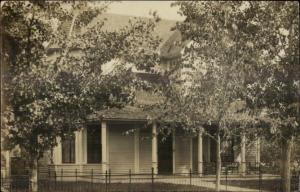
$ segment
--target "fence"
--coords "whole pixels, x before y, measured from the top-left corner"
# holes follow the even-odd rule
[[[197,192],[195,191],[204,192],[215,191],[216,180],[214,175],[204,175],[190,171],[185,173],[165,174],[155,174],[152,168],[151,173],[140,174],[134,173],[130,170],[126,173],[115,173],[110,170],[104,173],[99,173],[93,169],[89,170],[81,171],[77,169],[71,170],[66,170],[62,169],[54,171],[53,169],[48,169],[47,172],[39,173],[47,176],[38,181],[39,191],[46,192],[130,192]],[[281,191],[281,183],[284,182],[278,175],[267,174],[263,172],[261,167],[250,175],[243,177],[230,171],[231,167],[227,166],[221,175],[221,180],[220,191],[259,192],[265,191],[280,192]],[[1,191],[20,192],[30,191],[30,183],[28,175],[21,175],[17,176],[13,176],[8,179],[2,179],[1,184]],[[295,174],[291,179],[292,191],[296,191],[299,190],[300,180],[299,174]]]

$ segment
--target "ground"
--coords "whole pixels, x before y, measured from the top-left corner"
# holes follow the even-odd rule
[[[152,187],[152,183],[138,183],[134,184],[122,183],[113,183],[105,187],[105,184],[99,183],[93,183],[93,184],[86,182],[58,182],[55,184],[54,182],[50,184],[48,183],[40,183],[39,187],[40,191],[45,192],[109,192],[150,192],[154,191],[161,192],[200,192],[198,191],[205,192],[213,192],[214,190],[202,187],[186,185],[182,185],[162,183],[155,183]],[[26,192],[26,190],[19,188],[20,189],[14,188],[13,191],[16,192]]]
[[[94,177],[93,181],[88,175],[85,177],[80,177],[86,181],[61,181],[61,178],[57,178],[56,181],[52,179],[50,180],[44,180],[39,182],[39,189],[43,192],[153,192],[205,192],[213,192],[215,187],[215,180],[214,176],[202,177],[194,177],[192,178],[171,176],[167,177],[154,177],[154,182],[152,185],[152,179],[148,177],[144,178],[141,177],[128,179],[128,177],[117,178],[111,179],[110,183],[108,179]],[[244,177],[231,176],[226,177],[222,177],[220,190],[230,192],[278,192],[282,191],[280,187],[282,182],[279,176],[267,175],[260,178],[256,175]],[[16,192],[26,192],[29,187],[28,181],[24,180],[11,180],[11,187],[7,186],[8,181],[3,180],[2,185],[6,188]],[[298,189],[299,181],[299,176],[292,178],[292,190],[294,191]],[[2,187],[1,191],[5,191]]]

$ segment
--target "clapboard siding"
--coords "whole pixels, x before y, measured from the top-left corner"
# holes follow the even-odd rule
[[[152,164],[152,142],[151,133],[151,129],[144,130],[142,129],[141,128],[139,142],[140,145],[139,150],[139,169],[140,173],[149,173],[151,172]]]
[[[132,133],[127,135],[123,134],[127,131],[134,129],[134,125],[126,124],[111,124],[113,125],[109,125],[108,129],[109,133],[109,166],[112,172],[119,173],[128,173],[129,169],[134,170],[134,137]]]
[[[190,147],[190,139],[188,136],[184,136],[177,134],[176,133],[175,144],[175,172],[178,173],[186,173],[189,171],[190,167],[190,156],[191,158],[190,152],[191,154]]]

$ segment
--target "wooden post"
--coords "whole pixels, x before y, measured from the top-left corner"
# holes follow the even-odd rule
[[[101,138],[102,146],[101,144],[102,148],[102,171],[105,172],[108,170],[107,163],[108,163],[107,160],[107,125],[105,121],[102,121],[101,124]]]
[[[193,168],[193,137],[191,136],[189,136],[189,155],[190,153],[189,157],[190,156],[189,160],[190,160],[189,162],[190,166],[189,164],[189,169],[192,170]]]
[[[172,160],[173,166],[173,174],[177,173],[176,172],[176,141],[175,139],[176,133],[174,128],[172,135],[172,154],[173,152],[172,157],[173,155],[172,159],[173,158]]]
[[[134,133],[134,159],[135,157],[134,171],[135,173],[139,173],[139,152],[140,148],[139,144],[140,144],[139,140],[140,130],[137,128]]]
[[[85,128],[81,130],[81,151],[82,151],[81,155],[81,159],[80,172],[82,173],[84,169],[84,164],[88,163],[87,162],[87,128]]]
[[[199,176],[202,176],[203,172],[203,143],[202,132],[199,132],[198,135],[198,172]]]
[[[156,164],[158,164],[157,149],[157,124],[155,123],[153,123],[152,130],[152,167],[155,175],[156,174],[157,174],[158,165]]]
[[[257,168],[258,164],[260,164],[260,138],[258,137],[256,141],[256,166]]]
[[[78,131],[76,131],[75,134],[75,161],[76,165],[79,165],[79,167],[82,162],[82,147],[81,145],[82,141],[82,131],[80,130]]]
[[[60,137],[55,138],[57,139],[57,141],[58,145],[56,146],[54,150],[55,150],[55,164],[62,164],[62,141]]]
[[[240,169],[242,176],[245,176],[246,172],[246,138],[245,134],[243,134],[241,140],[241,171]]]
[[[10,178],[11,174],[11,163],[10,152],[8,149],[5,153],[5,161],[6,159],[5,164],[6,162],[5,169],[6,167],[5,174],[5,178]]]

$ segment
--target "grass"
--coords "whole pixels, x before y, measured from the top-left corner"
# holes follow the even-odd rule
[[[281,192],[281,185],[282,181],[280,178],[276,179],[264,179],[260,181],[257,179],[253,179],[255,178],[251,179],[244,180],[240,179],[236,179],[228,180],[227,182],[228,186],[243,187],[250,189],[256,190],[258,191],[259,189],[264,190],[275,192]],[[298,190],[298,183],[299,178],[294,177],[291,181],[291,190],[293,191]],[[226,181],[222,180],[221,183],[222,185],[226,185]]]
[[[151,191],[158,192],[212,192],[215,190],[211,189],[192,185],[190,186],[187,182],[180,184],[163,183],[156,180],[154,184],[144,182],[128,184],[130,183],[112,183],[106,186],[104,183],[93,183],[85,181],[77,181],[79,182],[71,181],[59,181],[55,182],[46,180],[39,183],[39,188],[41,192],[153,192]],[[258,191],[259,189],[277,192],[281,191],[281,179],[278,178],[266,179],[261,180],[260,187],[258,178],[228,178],[227,183],[228,187],[232,186],[244,188],[253,189],[253,191]],[[28,188],[28,182],[21,181],[23,182],[18,182],[17,185],[12,185],[12,191],[19,192],[26,192]],[[298,177],[294,177],[292,180],[292,190],[297,190],[298,184]],[[226,185],[226,181],[222,179],[221,181],[221,185]],[[215,182],[213,181],[207,181],[210,182]]]
[[[130,185],[129,183],[112,183],[105,187],[105,184],[101,183],[95,183],[91,184],[90,182],[56,182],[56,184],[53,182],[41,183],[40,182],[39,189],[42,192],[153,192],[151,191],[158,192],[213,192],[214,190],[202,187],[186,185],[176,184],[161,183],[157,182],[153,184],[153,187],[151,183],[135,183]],[[13,191],[18,192],[25,192],[29,190],[24,190],[24,184],[22,188],[14,188]]]

